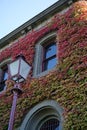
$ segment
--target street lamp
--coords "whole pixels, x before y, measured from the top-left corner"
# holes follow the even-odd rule
[[[13,130],[14,117],[16,108],[16,106],[18,95],[22,93],[21,86],[20,88],[20,83],[24,81],[24,79],[25,81],[31,69],[30,65],[26,62],[24,57],[22,56],[17,56],[16,60],[12,62],[9,64],[8,65],[8,70],[9,78],[13,80],[14,82],[15,80],[15,84],[11,91],[13,94],[13,100],[10,116],[8,130]]]

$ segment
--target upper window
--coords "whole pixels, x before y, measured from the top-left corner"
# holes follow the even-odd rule
[[[44,48],[43,46],[44,52],[43,65],[42,71],[43,69],[43,71],[52,69],[56,64],[56,42],[52,41],[51,40],[47,46],[46,44]]]
[[[5,83],[8,77],[7,66],[4,66],[4,67],[0,69],[0,92],[6,89],[6,87]]]
[[[34,71],[33,75],[36,76],[42,76],[46,74],[47,72],[55,67],[57,63],[56,52],[57,54],[57,47],[56,38],[56,34],[55,32],[51,32],[53,33],[49,34],[43,38],[36,44],[36,49],[35,58],[34,62],[35,60],[34,65],[34,69],[33,73]]]

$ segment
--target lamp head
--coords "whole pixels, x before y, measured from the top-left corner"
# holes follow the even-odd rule
[[[31,69],[31,65],[30,67],[29,62],[28,64],[23,55],[19,55],[15,58],[17,59],[15,60],[9,64],[8,65],[8,70],[10,79],[14,80],[16,82],[24,82],[22,81],[26,80],[27,77]]]

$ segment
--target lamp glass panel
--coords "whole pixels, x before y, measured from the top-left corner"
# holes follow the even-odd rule
[[[18,80],[18,77],[16,76],[12,78],[15,82],[16,81]]]
[[[17,60],[13,62],[9,65],[10,69],[10,73],[12,77],[13,76],[17,74],[18,74],[19,69],[18,71],[19,67],[19,60]]]
[[[20,75],[25,79],[26,79],[29,73],[31,68],[30,65],[23,60],[21,59],[20,71]]]
[[[20,83],[24,81],[25,79],[21,77],[21,78],[17,80],[15,81]]]

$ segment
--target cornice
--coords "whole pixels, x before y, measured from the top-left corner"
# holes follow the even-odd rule
[[[10,33],[1,39],[0,40],[0,48],[4,48],[3,47],[9,44],[9,42],[13,41],[22,35],[22,32],[25,31],[26,32],[27,31],[28,32],[30,28],[31,30],[32,26],[34,29],[35,25],[37,25],[41,22],[52,16],[56,13],[62,10],[67,7],[71,4],[73,4],[71,3],[77,1],[75,0],[60,0],[58,1],[51,6],[46,9],[34,17],[32,18],[28,21],[23,24],[16,29],[14,30]]]

